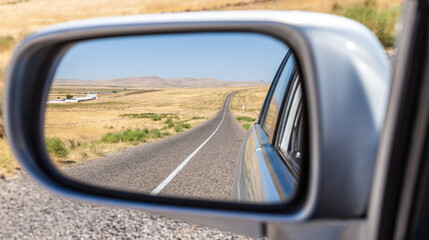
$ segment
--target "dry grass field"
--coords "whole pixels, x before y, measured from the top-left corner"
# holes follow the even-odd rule
[[[107,0],[93,0],[89,1],[77,0],[60,1],[56,0],[0,0],[0,90],[3,90],[3,75],[12,53],[12,49],[26,36],[46,26],[57,23],[73,20],[98,17],[138,14],[190,11],[221,10],[260,10],[264,9],[273,10],[301,10],[332,13],[352,17],[360,21],[360,16],[372,16],[380,11],[398,8],[404,0],[370,0],[377,5],[367,14],[359,8],[354,9],[355,4],[360,4],[364,7],[368,0],[270,0],[190,0],[186,1],[180,0],[129,0],[125,1]],[[0,139],[0,175],[12,172],[17,166],[4,139]],[[371,17],[366,24],[378,35],[378,28],[385,29],[378,26],[378,18]],[[394,11],[388,18],[395,18],[398,11]],[[390,36],[393,28],[390,20],[389,28]],[[381,20],[387,17],[383,14]],[[375,24],[374,30],[370,24]],[[391,43],[391,37],[387,38]],[[349,7],[353,10],[348,12]]]
[[[51,157],[61,166],[72,163],[77,163],[103,155],[121,150],[141,143],[154,141],[166,136],[173,135],[196,126],[214,116],[220,108],[227,94],[243,88],[199,88],[191,89],[187,88],[165,89],[158,89],[161,91],[147,92],[142,92],[142,89],[128,89],[125,91],[117,90],[117,94],[99,94],[98,99],[90,101],[77,103],[66,103],[48,104],[45,120],[45,136],[49,139],[57,139],[57,145],[50,148]],[[63,98],[68,94],[78,97],[76,92],[87,91],[98,91],[102,92],[115,89],[104,89],[94,88],[76,89],[76,87],[57,87],[52,89],[49,99]],[[148,134],[143,139],[121,140],[108,140],[106,134],[120,134],[128,130],[134,131],[138,129],[148,129]],[[149,136],[153,131],[157,136]],[[140,94],[129,94],[141,92]]]
[[[269,85],[265,87],[256,87],[248,88],[233,95],[230,108],[237,120],[242,126],[246,130],[254,123],[258,116],[261,109],[266,96],[269,89]],[[243,105],[246,106],[243,111]]]

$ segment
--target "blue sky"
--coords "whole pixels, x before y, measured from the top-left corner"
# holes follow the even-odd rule
[[[252,33],[233,33],[193,33],[119,37],[89,40],[78,43],[69,50],[62,59],[54,77],[58,79],[92,80],[103,79],[113,79],[144,76],[155,76],[163,78],[179,78],[183,77],[198,78],[215,78],[220,80],[243,81],[271,81],[288,49],[283,42],[268,36]]]

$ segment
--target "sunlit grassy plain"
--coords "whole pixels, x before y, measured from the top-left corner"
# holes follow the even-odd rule
[[[180,88],[160,89],[160,91],[138,94],[125,95],[128,93],[142,90],[129,88],[125,92],[117,88],[118,94],[100,94],[98,99],[86,102],[74,103],[48,104],[45,120],[45,136],[49,139],[57,139],[58,143],[52,143],[51,156],[60,167],[69,164],[78,163],[143,143],[155,141],[166,136],[174,135],[198,125],[214,116],[220,109],[227,94],[244,88],[242,87],[230,87],[228,88]],[[236,117],[245,116],[256,118],[267,91],[269,87],[247,87],[232,98],[231,109]],[[147,129],[148,132],[153,130],[161,133],[155,137],[145,137],[139,140],[132,140],[110,141],[106,135],[111,134],[120,134],[127,130],[133,131]],[[106,89],[93,88],[77,89],[73,87],[54,87],[51,91],[49,99],[63,98],[68,94],[76,95],[77,91],[92,91],[115,90],[114,88]],[[242,104],[246,105],[245,111],[242,110]]]
[[[254,122],[257,118],[261,109],[269,88],[270,87],[256,87],[254,88],[249,88],[239,92],[233,95],[230,108],[236,118],[236,120],[240,123],[243,128],[247,130]],[[246,106],[243,111],[243,105]]]
[[[194,1],[170,0],[129,0],[125,1],[105,0],[93,0],[89,1],[77,0],[58,1],[54,0],[0,0],[0,90],[3,90],[3,76],[8,62],[11,56],[13,47],[26,36],[48,25],[73,20],[97,17],[170,12],[217,10],[250,10],[254,9],[279,10],[298,10],[322,12],[348,16],[358,20],[371,28],[376,33],[382,31],[380,39],[387,34],[387,43],[391,41],[391,35],[395,33],[391,23],[398,14],[400,5],[404,0],[384,0],[370,1],[377,3],[371,9],[365,5],[367,0],[289,0],[208,0]],[[5,139],[0,139],[0,175],[14,172],[18,166],[13,158]],[[384,18],[388,18],[387,24],[380,24]],[[386,14],[377,14],[383,11],[390,11]],[[384,30],[387,25],[388,29]]]

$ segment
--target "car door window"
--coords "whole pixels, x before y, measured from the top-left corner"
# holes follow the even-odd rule
[[[288,59],[278,80],[272,96],[266,114],[265,120],[262,126],[267,135],[272,139],[277,121],[281,108],[282,102],[284,98],[285,93],[295,66],[295,60],[292,54],[288,58]]]
[[[302,105],[302,91],[301,87],[300,78],[298,74],[296,74],[292,82],[292,86],[287,96],[284,113],[283,112],[282,122],[280,126],[280,130],[278,146],[277,148],[290,166],[298,173],[300,169],[303,143],[303,128]]]

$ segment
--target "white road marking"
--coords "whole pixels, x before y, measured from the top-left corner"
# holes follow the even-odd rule
[[[183,168],[197,153],[214,135],[217,132],[224,120],[226,108],[229,106],[229,102],[228,105],[225,105],[223,116],[221,121],[213,133],[193,152],[171,173],[168,177],[151,192],[150,195],[156,195],[161,191],[162,191],[165,186],[179,173],[179,171],[183,169]]]

